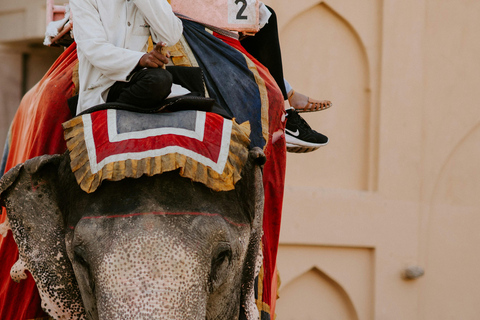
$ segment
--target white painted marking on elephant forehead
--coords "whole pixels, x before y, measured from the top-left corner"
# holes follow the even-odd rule
[[[27,276],[25,272],[26,268],[26,263],[20,259],[12,266],[10,273],[10,275],[13,281],[17,282],[17,283],[27,278]]]
[[[150,129],[139,131],[134,131],[126,133],[118,133],[116,110],[111,109],[107,111],[108,133],[109,142],[118,142],[133,139],[141,139],[154,136],[159,136],[169,134],[173,134],[188,137],[202,141],[204,137],[206,113],[197,111],[195,130],[190,130],[181,128],[169,127]]]
[[[9,230],[11,229],[9,222],[8,217],[6,217],[4,223],[0,224],[0,235],[5,238],[7,237],[8,231]]]

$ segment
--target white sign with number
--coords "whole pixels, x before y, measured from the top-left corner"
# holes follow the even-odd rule
[[[256,5],[258,1],[254,0],[228,0],[228,23],[233,24],[252,24],[252,25],[256,23],[257,14],[257,10]]]
[[[259,29],[259,0],[171,0],[171,4],[173,11],[189,18],[192,20],[224,29],[228,30],[246,32],[257,32]]]

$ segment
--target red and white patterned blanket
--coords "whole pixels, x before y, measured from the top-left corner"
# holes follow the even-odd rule
[[[70,154],[72,170],[75,174],[77,181],[85,192],[94,192],[103,180],[120,180],[127,177],[135,178],[144,175],[153,175],[180,168],[180,175],[202,183],[217,191],[231,190],[240,178],[241,169],[247,159],[249,140],[249,123],[241,125],[213,113],[192,110],[169,113],[146,114],[110,109],[83,115],[64,123],[65,137]]]

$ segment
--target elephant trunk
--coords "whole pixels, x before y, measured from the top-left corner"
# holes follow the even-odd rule
[[[133,238],[129,237],[120,238],[111,252],[105,256],[98,269],[95,283],[97,296],[97,304],[99,319],[163,319],[174,320],[189,319],[196,320],[205,319],[208,273],[204,271],[205,265],[196,252],[187,247],[177,240],[165,234],[161,236],[140,235]]]
[[[73,250],[72,259],[89,319],[182,320],[186,319],[193,320],[218,319],[229,320],[238,317],[242,282],[242,271],[246,256],[246,245],[251,237],[250,224],[234,221],[239,217],[235,214],[227,218],[217,213],[185,212],[148,212],[142,213],[83,217],[76,226],[72,244]]]

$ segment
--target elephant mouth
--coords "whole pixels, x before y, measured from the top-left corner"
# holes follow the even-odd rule
[[[235,222],[228,218],[218,213],[194,212],[144,212],[140,213],[136,213],[122,214],[111,215],[89,216],[84,216],[79,220],[109,219],[122,218],[128,218],[142,216],[196,216],[213,217],[217,217],[222,218],[226,222],[234,226],[239,227],[245,227],[248,225],[244,223],[239,223]],[[71,226],[70,228],[75,228]]]

